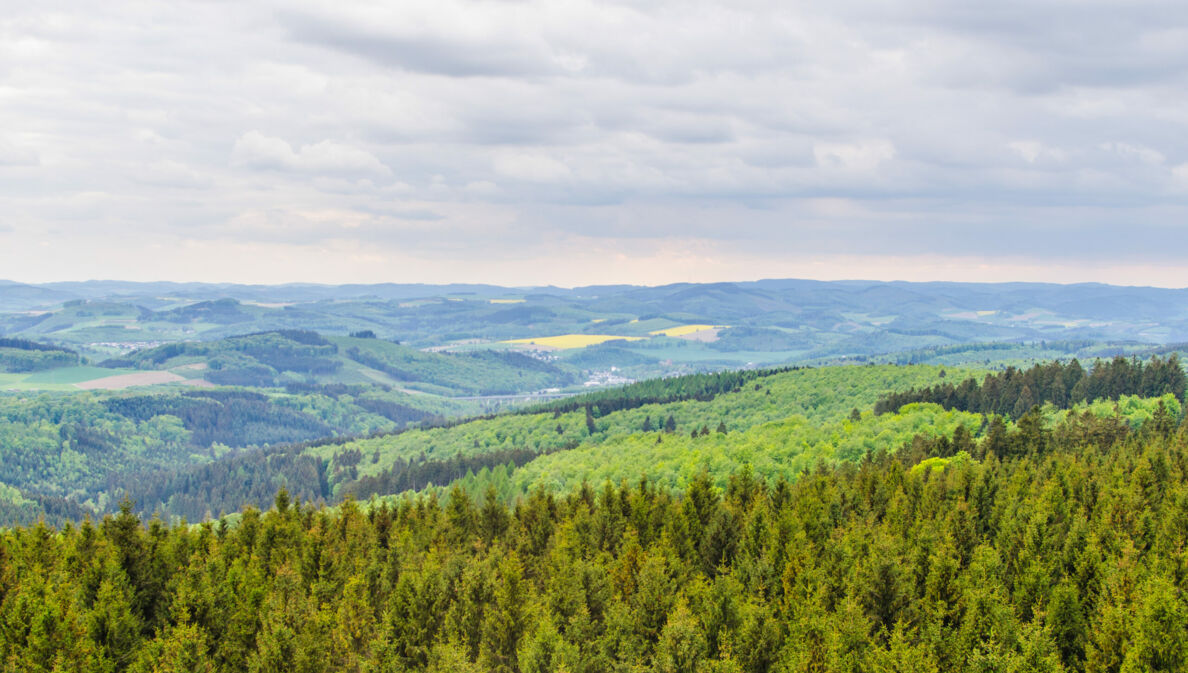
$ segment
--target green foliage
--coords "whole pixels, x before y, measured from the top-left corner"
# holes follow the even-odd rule
[[[798,416],[758,425],[743,432],[700,434],[695,438],[677,432],[657,444],[654,435],[635,434],[544,456],[517,470],[512,480],[520,493],[539,485],[566,492],[584,480],[592,482],[631,480],[643,475],[666,488],[682,488],[699,472],[706,471],[723,487],[729,475],[748,464],[761,478],[774,479],[781,476],[790,479],[822,463],[854,462],[873,452],[892,450],[920,436],[952,435],[959,425],[973,432],[983,423],[980,415],[944,410],[936,405],[909,405],[900,414],[877,416],[867,413],[859,424],[847,420],[823,424]]]
[[[331,462],[337,454],[353,450],[364,456],[378,455],[378,460],[358,463],[357,476],[379,476],[387,469],[418,458],[448,460],[456,457],[521,450],[543,454],[623,440],[643,432],[646,423],[663,430],[670,416],[674,435],[717,426],[720,435],[798,415],[809,425],[827,422],[857,407],[870,407],[883,389],[907,387],[936,380],[937,367],[870,366],[776,371],[736,372],[643,382],[619,389],[570,398],[518,412],[464,422],[446,427],[414,430],[337,445],[313,447],[307,453]]]

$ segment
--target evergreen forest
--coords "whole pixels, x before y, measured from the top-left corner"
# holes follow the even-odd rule
[[[1139,427],[1083,410],[1050,427],[1030,421],[974,439],[965,430],[865,454],[859,459],[807,470],[794,479],[762,479],[744,465],[720,486],[700,472],[679,493],[645,479],[580,485],[560,493],[540,487],[508,506],[492,490],[473,499],[461,487],[388,501],[317,507],[281,491],[266,512],[247,508],[233,525],[224,520],[172,525],[139,518],[127,502],[116,515],[53,529],[41,524],[0,533],[0,665],[11,671],[983,671],[1181,671],[1188,663],[1188,429],[1163,408]]]

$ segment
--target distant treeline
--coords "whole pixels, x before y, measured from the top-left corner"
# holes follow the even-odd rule
[[[1064,410],[1078,403],[1101,399],[1117,399],[1123,395],[1155,397],[1170,393],[1183,400],[1187,380],[1177,355],[1173,353],[1165,359],[1155,357],[1145,364],[1137,359],[1129,359],[1119,356],[1110,361],[1099,361],[1087,372],[1075,358],[1069,363],[1054,362],[1036,365],[1026,371],[1011,367],[1000,373],[987,375],[980,385],[972,376],[958,384],[944,384],[886,394],[875,405],[875,413],[895,412],[906,404],[922,402],[939,404],[945,408],[978,413],[997,414],[1019,418],[1035,405],[1049,403]]]

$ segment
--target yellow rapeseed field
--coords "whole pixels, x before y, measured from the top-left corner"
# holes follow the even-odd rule
[[[722,328],[725,326],[702,324],[691,324],[651,331],[650,334],[655,335],[662,335],[672,337],[678,337],[709,329]]]
[[[607,341],[620,339],[627,340],[640,340],[644,337],[617,336],[612,335],[577,334],[567,334],[562,335],[509,340],[503,343],[532,345],[550,348],[565,349],[580,348],[600,344]]]

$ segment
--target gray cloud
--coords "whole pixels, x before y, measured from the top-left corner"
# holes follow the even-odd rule
[[[1050,262],[1177,264],[1188,249],[1188,4],[1160,0],[970,4],[915,0],[877,5],[846,0],[814,7],[766,0],[637,3],[582,0],[416,0],[386,4],[300,0],[286,3],[198,3],[183,5],[35,3],[0,17],[0,203],[8,230],[0,264],[12,276],[80,273],[77,259],[104,258],[105,246],[143,246],[142,259],[188,255],[214,279],[241,271],[218,246],[254,246],[244,260],[317,259],[349,281],[363,254],[434,258],[436,267],[500,282],[528,270],[568,272],[542,260],[592,257],[575,281],[621,281],[615,269],[664,268],[656,259],[686,250],[689,270],[720,254],[738,266],[820,255],[894,259],[924,255],[979,258],[982,265],[1026,258],[1040,274]],[[80,251],[54,267],[39,258],[42,244]],[[276,261],[277,280],[301,280]],[[488,260],[516,260],[504,273]],[[124,275],[125,262],[101,275]]]

